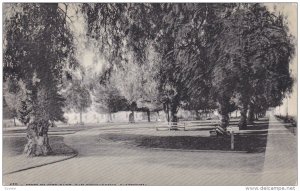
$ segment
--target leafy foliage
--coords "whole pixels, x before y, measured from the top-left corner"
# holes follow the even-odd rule
[[[13,14],[6,18],[4,22],[4,33],[5,37],[4,44],[4,81],[11,79],[15,81],[22,80],[25,85],[26,93],[26,103],[32,110],[28,113],[35,117],[40,116],[47,120],[63,120],[62,113],[62,109],[64,100],[59,92],[63,71],[64,63],[67,63],[74,50],[72,43],[72,35],[67,28],[65,15],[60,10],[58,4],[35,4],[24,3],[20,4],[7,4],[10,8],[14,10]]]
[[[4,112],[5,115],[10,117],[11,118],[17,118],[18,116],[18,111],[21,106],[23,98],[24,94],[25,96],[24,85],[21,81],[18,82],[10,80],[7,80],[3,85],[3,100],[8,110],[5,111],[9,113],[6,113]]]
[[[294,53],[292,39],[287,33],[287,28],[283,23],[283,19],[282,15],[276,16],[268,11],[265,7],[258,4],[242,4],[228,17],[222,20],[222,29],[217,39],[212,45],[211,62],[215,64],[213,75],[213,85],[219,95],[227,95],[230,97],[234,97],[238,105],[246,105],[247,108],[250,102],[254,103],[260,107],[265,109],[271,106],[276,106],[280,104],[286,93],[290,91],[293,81],[289,72],[289,63]]]
[[[103,73],[99,76],[88,76],[88,70],[81,80],[72,79],[73,83],[67,93],[67,102],[69,106],[75,106],[78,111],[91,105],[91,98],[95,101],[99,110],[106,112],[114,112],[120,110],[131,109],[135,106],[141,110],[158,110],[163,108],[172,115],[175,121],[177,110],[181,107],[187,109],[198,110],[215,109],[218,105],[224,128],[228,119],[228,113],[238,107],[246,114],[249,106],[256,111],[262,112],[271,106],[280,105],[283,99],[291,90],[293,83],[289,70],[289,64],[294,53],[294,46],[292,37],[288,33],[288,29],[284,22],[284,15],[276,15],[267,10],[262,4],[234,3],[83,3],[76,6],[76,11],[81,10],[80,16],[84,17],[86,21],[87,32],[83,47],[87,47],[91,43],[89,49],[94,49],[95,58],[103,57],[106,64]],[[66,20],[70,19],[64,11],[58,4],[8,4],[9,9],[5,15],[4,36],[4,80],[15,82],[22,81],[25,85],[25,98],[19,107],[37,117],[41,113],[51,120],[62,120],[62,108],[65,101],[61,95],[62,84],[67,86],[61,79],[72,78],[70,74],[66,76],[66,63],[76,65],[75,52],[72,33]],[[90,98],[89,91],[93,91],[94,97]],[[70,4],[64,4],[66,9]],[[38,104],[38,108],[33,107]]]
[[[65,90],[66,92],[66,108],[70,110],[72,109],[77,112],[82,112],[86,111],[87,108],[91,106],[92,102],[90,93],[88,89],[84,85],[81,81],[77,80],[74,80],[71,84],[69,88]]]
[[[159,105],[159,100],[158,83],[156,79],[158,76],[158,64],[152,54],[151,57],[145,63],[141,65],[135,63],[133,59],[129,57],[128,59],[128,63],[120,65],[122,66],[116,69],[112,75],[111,80],[119,91],[126,99],[130,104],[136,102],[138,108],[146,107],[151,110],[155,110]],[[151,49],[148,50],[151,52]]]
[[[120,93],[117,88],[113,86],[113,84],[109,83],[111,84],[100,84],[96,85],[95,89],[93,94],[95,99],[96,105],[97,110],[102,113],[114,113],[120,111],[128,110],[129,106],[129,105],[126,99]]]

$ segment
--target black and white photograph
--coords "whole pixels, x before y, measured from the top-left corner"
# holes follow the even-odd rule
[[[282,190],[295,190],[298,185],[297,80],[298,4],[294,2],[273,2],[261,3],[239,2],[84,2],[4,2],[2,7],[2,187],[39,186],[49,187],[62,186],[110,186],[243,186],[245,190],[270,190],[274,188]]]

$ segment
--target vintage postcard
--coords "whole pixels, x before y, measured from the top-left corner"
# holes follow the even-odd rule
[[[297,111],[297,22],[297,3],[206,3],[202,2],[186,3],[128,3],[63,3],[7,3],[2,3],[3,102],[2,138],[3,142],[2,169],[2,186],[17,186],[246,186],[250,189],[281,186],[283,190],[294,190],[298,184]]]

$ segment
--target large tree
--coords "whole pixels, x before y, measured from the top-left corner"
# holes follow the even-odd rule
[[[65,90],[66,94],[65,96],[66,100],[66,108],[70,110],[74,110],[75,112],[79,112],[80,116],[80,124],[83,124],[82,117],[82,113],[84,112],[91,106],[92,102],[90,92],[86,85],[81,82],[83,81],[77,80],[73,80],[73,81],[69,87]]]
[[[200,70],[198,73],[202,74],[204,81],[207,85],[205,85],[204,92],[209,91],[208,97],[216,102],[218,106],[218,110],[220,118],[219,128],[223,134],[229,123],[229,113],[231,112],[232,104],[233,89],[235,88],[235,79],[236,77],[234,72],[238,69],[232,69],[232,63],[228,62],[226,56],[223,56],[223,52],[227,52],[227,48],[221,47],[225,45],[219,40],[227,40],[226,37],[221,34],[224,29],[224,20],[229,17],[236,8],[236,4],[206,4],[205,18],[201,33],[202,33],[201,43],[202,45],[202,55],[204,56],[199,57],[203,59],[206,65],[202,70],[198,67]],[[198,75],[196,75],[195,78],[196,80]]]
[[[179,107],[184,103],[184,107],[189,106],[196,106],[192,103],[197,103],[200,109],[206,107],[201,103],[205,100],[210,100],[212,106],[216,96],[210,93],[219,91],[210,91],[212,89],[212,72],[214,68],[213,62],[209,59],[210,52],[214,51],[209,47],[211,43],[221,30],[222,20],[230,14],[234,8],[236,4],[205,4],[189,3],[175,4],[164,3],[157,5],[152,5],[154,16],[151,17],[156,25],[156,31],[154,39],[156,51],[161,54],[160,78],[160,91],[164,105],[167,110],[171,109],[171,121],[177,121],[176,113]]]
[[[233,7],[228,4],[223,5],[213,4],[172,4],[168,3],[154,4],[149,4],[83,4],[82,9],[86,14],[87,18],[89,31],[88,34],[99,42],[100,46],[99,51],[106,55],[111,66],[129,65],[131,64],[141,66],[146,63],[146,50],[150,43],[159,55],[160,61],[159,70],[159,74],[156,80],[158,85],[160,102],[163,103],[166,113],[171,113],[171,121],[177,121],[176,114],[182,101],[188,101],[190,97],[202,99],[201,97],[208,97],[207,91],[210,86],[210,75],[211,68],[208,63],[206,45],[211,37],[205,33],[210,33],[217,28],[212,29],[208,27],[216,23],[215,19],[219,20],[227,14],[227,9]],[[133,63],[128,62],[128,59],[123,55],[129,52],[133,52]],[[135,95],[134,91],[140,93],[139,86],[134,87],[129,85],[133,90],[125,92]],[[141,96],[127,96],[129,100],[136,102]],[[113,67],[109,67],[108,73],[111,73]],[[133,76],[129,76],[135,80],[137,75]],[[125,67],[120,66],[121,70]]]
[[[150,111],[154,111],[160,108],[161,103],[159,99],[158,82],[157,78],[159,74],[159,64],[155,56],[158,56],[153,51],[151,47],[148,47],[146,58],[144,63],[140,64],[135,62],[132,58],[128,58],[128,62],[124,63],[113,72],[110,81],[113,81],[116,87],[119,91],[126,99],[132,107],[131,106],[132,116],[135,109],[136,110],[147,112],[148,117],[148,121],[150,121]]]
[[[93,95],[95,103],[96,110],[100,113],[107,113],[108,115],[108,121],[111,122],[112,120],[111,114],[120,111],[125,111],[129,109],[129,105],[128,102],[125,97],[120,94],[119,90],[115,87],[113,83],[106,82],[105,84],[101,83],[96,83],[93,89]]]
[[[239,127],[245,128],[248,108],[253,108],[254,101],[263,98],[254,94],[261,84],[265,87],[271,86],[266,92],[276,92],[276,99],[280,101],[291,86],[291,81],[287,67],[293,51],[293,47],[287,34],[286,28],[283,24],[282,16],[276,16],[267,11],[263,5],[257,4],[173,4],[169,3],[151,4],[132,4],[86,4],[82,6],[88,21],[89,35],[97,40],[101,45],[99,50],[106,55],[111,66],[107,71],[107,76],[118,67],[122,69],[122,65],[132,64],[140,66],[146,63],[146,50],[149,44],[153,45],[160,58],[159,73],[157,80],[159,95],[159,99],[167,113],[171,112],[171,121],[177,121],[176,112],[183,102],[197,102],[193,100],[206,100],[210,98],[218,103],[220,116],[220,128],[224,133],[229,123],[229,114],[232,105],[236,105],[240,108],[242,116]],[[133,52],[133,63],[129,62],[125,55],[129,52]],[[259,103],[273,103],[277,101],[264,98]],[[129,86],[139,93],[139,86]],[[268,78],[264,78],[264,72],[270,74]],[[140,96],[131,96],[136,101]],[[138,77],[131,76],[134,80]],[[258,74],[256,68],[260,68]],[[272,80],[272,83],[266,82]]]
[[[289,72],[289,63],[293,53],[293,45],[290,37],[287,32],[287,28],[284,24],[282,16],[276,16],[268,11],[265,7],[259,4],[240,4],[231,15],[222,20],[222,28],[218,37],[214,43],[212,55],[216,64],[215,71],[218,71],[214,78],[221,82],[221,89],[229,88],[227,92],[228,98],[234,98],[241,111],[241,118],[239,124],[240,129],[246,128],[247,122],[247,112],[249,108],[248,122],[252,123],[254,118],[254,113],[255,105],[260,104],[265,104],[260,106],[265,109],[271,106],[278,106],[286,94],[292,87],[292,79]],[[222,76],[221,72],[225,72]],[[223,98],[226,96],[220,96]]]
[[[150,110],[155,110],[158,103],[156,82],[154,74],[157,71],[149,72],[155,68],[149,60],[147,55],[149,51],[151,30],[154,26],[153,22],[148,16],[151,5],[149,4],[127,4],[123,3],[119,4],[112,3],[108,4],[83,4],[81,7],[86,16],[88,25],[88,36],[92,39],[96,40],[98,49],[96,51],[103,55],[108,66],[102,75],[103,77],[101,81],[113,81],[118,90],[126,99],[129,102],[132,113],[136,110],[140,110],[147,111],[148,115],[148,119],[150,119]]]
[[[4,81],[11,79],[15,81],[21,80],[25,85],[26,94],[22,100],[21,107],[18,111],[20,120],[27,125],[27,144],[25,147],[25,153],[29,156],[48,155],[51,151],[48,135],[48,129],[50,125],[50,121],[64,121],[63,113],[64,99],[60,92],[62,82],[61,80],[64,73],[64,66],[68,63],[73,63],[71,55],[74,53],[73,38],[68,27],[67,15],[60,7],[59,3],[19,3],[17,4],[4,4],[4,35]]]
[[[281,104],[282,101],[291,90],[293,85],[293,81],[289,69],[289,65],[294,53],[294,48],[293,37],[289,33],[288,28],[284,20],[284,16],[280,14],[276,15],[268,11],[267,8],[258,4],[249,6],[248,16],[254,21],[249,27],[252,33],[248,34],[249,42],[249,61],[251,64],[251,88],[252,92],[249,105],[249,111],[248,122],[252,123],[254,119],[254,113],[255,109],[261,109],[271,107],[275,107]]]

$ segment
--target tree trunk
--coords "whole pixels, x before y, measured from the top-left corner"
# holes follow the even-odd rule
[[[222,98],[221,96],[218,100],[219,107],[218,110],[220,116],[220,120],[217,128],[216,129],[217,134],[220,135],[226,135],[227,128],[229,124],[230,119],[229,116],[229,111],[230,105],[229,101],[230,99],[228,97],[224,96]]]
[[[13,117],[14,125],[15,128],[16,126],[16,117]]]
[[[135,115],[134,111],[132,111],[133,121],[134,123],[135,121]]]
[[[177,111],[179,110],[177,110],[179,105],[179,101],[176,97],[171,101],[170,106],[171,118],[171,122],[177,122],[178,120],[177,115]]]
[[[229,120],[229,116],[228,107],[227,109],[226,104],[219,104],[219,110],[220,118],[219,125],[225,132],[229,124],[230,118]]]
[[[253,124],[254,122],[255,115],[254,110],[254,105],[255,104],[251,103],[249,105],[249,111],[247,121],[248,124]]]
[[[112,122],[112,115],[110,111],[109,111],[107,115],[107,120],[108,122]]]
[[[195,110],[196,114],[196,120],[200,120],[201,118],[200,114],[198,110]]]
[[[147,110],[147,111],[148,122],[152,121],[150,119],[150,110]]]
[[[80,109],[80,124],[84,124],[82,122],[82,111]]]
[[[247,126],[247,118],[248,104],[244,103],[244,105],[243,103],[240,109],[240,113],[241,117],[240,118],[239,125],[238,125],[240,130],[245,129]]]
[[[134,112],[132,109],[132,112],[131,112],[129,121],[132,123],[136,122],[135,121]]]
[[[170,122],[169,107],[169,103],[164,103],[164,111],[166,115],[167,122]]]
[[[35,121],[27,125],[27,143],[25,146],[24,152],[27,156],[31,156],[31,157],[35,156],[39,156],[44,155],[42,156],[48,155],[53,152],[49,144],[48,131],[49,125],[50,125],[48,121],[44,120],[39,120],[41,121]]]
[[[178,120],[177,115],[177,111],[175,111],[171,106],[171,111],[170,109],[171,113],[171,122],[177,122]]]

